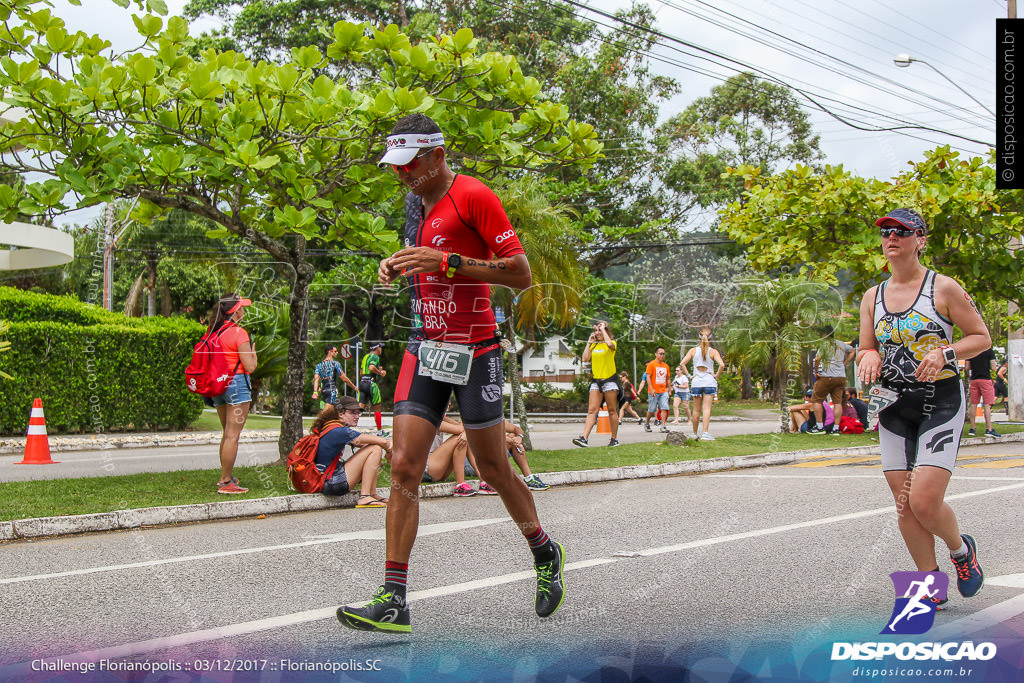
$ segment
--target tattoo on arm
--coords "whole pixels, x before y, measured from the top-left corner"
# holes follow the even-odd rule
[[[471,259],[467,259],[465,262],[467,266],[485,266],[490,269],[499,269],[506,270],[506,263],[503,261],[487,261],[485,260],[479,261]]]

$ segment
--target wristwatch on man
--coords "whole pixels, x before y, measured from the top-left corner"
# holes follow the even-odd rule
[[[449,278],[453,278],[457,269],[461,264],[462,259],[460,255],[455,253],[450,253],[447,257],[447,269],[446,276]]]

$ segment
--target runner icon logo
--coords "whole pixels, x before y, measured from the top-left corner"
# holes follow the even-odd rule
[[[895,572],[889,575],[893,581],[896,597],[892,614],[881,634],[923,634],[933,626],[937,603],[946,600],[949,578],[944,572]]]

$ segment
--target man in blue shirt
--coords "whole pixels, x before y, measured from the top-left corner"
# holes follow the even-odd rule
[[[338,380],[343,381],[355,391],[359,390],[343,371],[340,364],[336,360],[338,352],[336,345],[330,344],[326,347],[325,359],[317,365],[314,373],[312,398],[320,398],[320,408],[323,409],[326,405],[335,403],[338,397]]]

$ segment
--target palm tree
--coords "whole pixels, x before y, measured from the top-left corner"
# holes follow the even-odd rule
[[[788,398],[790,393],[787,388],[791,374],[798,378],[803,360],[810,350],[823,350],[830,345],[822,330],[823,326],[836,324],[840,314],[841,300],[825,284],[792,275],[784,275],[778,278],[752,282],[744,286],[737,300],[740,315],[729,324],[726,331],[726,347],[734,349],[740,366],[767,367],[772,375],[775,387],[775,397],[780,403],[780,431],[787,432],[789,428]]]
[[[565,207],[553,206],[543,191],[543,182],[532,176],[525,176],[495,188],[529,258],[533,284],[526,290],[518,293],[508,288],[493,288],[492,302],[507,313],[502,332],[509,345],[510,382],[515,409],[519,416],[519,423],[524,432],[524,447],[532,449],[521,384],[515,340],[517,334],[527,339],[533,339],[537,330],[544,328],[563,329],[577,321],[580,311],[580,294],[583,288],[584,272],[579,257],[579,239],[569,211]]]

